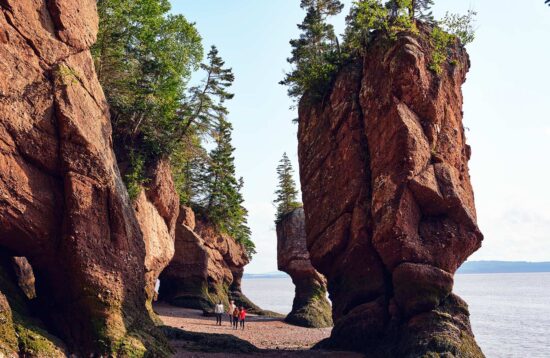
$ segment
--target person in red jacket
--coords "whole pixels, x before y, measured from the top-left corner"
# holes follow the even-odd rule
[[[239,320],[241,329],[244,330],[245,326],[245,321],[247,312],[246,311],[244,307],[241,307],[240,309],[239,316]]]

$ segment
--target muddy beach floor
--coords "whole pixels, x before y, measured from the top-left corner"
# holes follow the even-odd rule
[[[217,326],[214,317],[204,317],[201,311],[193,310],[171,306],[163,303],[157,303],[154,308],[157,313],[166,326],[165,331],[177,353],[175,357],[195,358],[210,357],[310,357],[361,358],[360,354],[344,352],[313,351],[309,349],[318,342],[330,336],[331,328],[315,329],[305,328],[289,325],[280,318],[271,318],[252,315],[248,315],[245,329],[232,330],[226,314],[222,326]]]

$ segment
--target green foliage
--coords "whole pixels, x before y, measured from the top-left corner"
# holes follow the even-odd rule
[[[142,189],[142,185],[146,183],[148,180],[145,174],[145,161],[142,155],[134,151],[130,151],[130,166],[129,170],[124,179],[127,187],[127,189],[130,199],[135,200],[139,195]]]
[[[242,178],[238,179],[236,177],[235,167],[233,153],[235,149],[232,145],[232,126],[227,120],[222,120],[218,123],[215,136],[214,134],[215,147],[209,154],[210,161],[203,176],[203,180],[205,189],[205,194],[201,204],[205,210],[209,218],[217,227],[220,231],[228,234],[245,247],[250,258],[255,252],[255,246],[250,238],[251,232],[247,224],[247,220],[248,212],[243,205],[244,200],[241,191],[244,184]]]
[[[202,133],[212,130],[216,125],[225,120],[228,112],[224,104],[227,100],[230,100],[235,96],[227,90],[235,80],[232,70],[224,67],[225,63],[220,56],[216,47],[212,46],[210,51],[207,56],[208,62],[199,66],[205,73],[205,79],[200,86],[191,87],[188,99],[182,108],[182,113],[186,119],[183,128],[182,134],[189,134],[189,130],[195,126],[195,131]]]
[[[207,215],[213,220],[220,230],[229,234],[245,246],[249,254],[254,253],[254,245],[250,240],[250,231],[246,222],[247,211],[242,205],[242,180],[236,180],[231,147],[231,126],[226,119],[228,111],[224,103],[234,97],[228,90],[234,80],[232,70],[227,68],[216,47],[212,46],[205,63],[201,63],[203,50],[200,37],[194,25],[186,20],[184,16],[170,14],[169,0],[98,0],[98,10],[100,17],[100,29],[97,43],[93,49],[98,75],[110,104],[115,146],[120,159],[130,161],[125,180],[130,197],[134,199],[138,196],[143,185],[147,182],[146,171],[148,165],[158,159],[169,157],[172,164],[176,188],[183,204],[193,206],[202,205]],[[206,77],[199,85],[188,88],[188,82],[192,73],[200,68]],[[207,136],[214,136],[217,146],[209,155],[201,143]]]
[[[434,21],[433,15],[431,11],[431,7],[435,4],[433,0],[410,0],[409,16],[413,19],[417,19],[426,22],[431,23],[435,22]]]
[[[203,148],[200,137],[194,135],[186,137],[186,142],[185,142],[171,155],[170,159],[175,186],[180,198],[180,204],[190,206],[199,201],[201,195],[204,191],[203,174],[208,166],[209,160],[207,151]]]
[[[372,38],[374,31],[388,28],[388,12],[386,7],[378,0],[365,0],[363,1],[355,1],[346,20],[347,25],[344,40],[344,47],[350,54],[363,53],[367,45]]]
[[[292,55],[287,61],[293,66],[293,70],[288,73],[280,83],[288,86],[289,97],[298,98],[307,93],[311,99],[318,100],[324,97],[335,73],[339,67],[340,51],[337,37],[334,32],[333,26],[327,23],[327,18],[336,15],[341,12],[343,5],[337,0],[301,0],[301,6],[307,12],[303,22],[297,26],[302,32],[299,39],[294,39],[290,41],[292,48]]]
[[[435,22],[431,11],[434,1],[430,0],[355,0],[346,19],[347,24],[341,48],[332,26],[326,21],[329,16],[338,14],[342,9],[338,1],[304,0],[300,5],[308,11],[304,22],[298,26],[302,31],[300,38],[290,42],[292,46],[292,55],[288,60],[294,67],[293,71],[289,72],[281,83],[289,87],[288,93],[291,97],[321,100],[327,93],[331,86],[336,73],[348,60],[364,55],[375,36],[382,36],[394,41],[401,32],[418,34],[418,23],[429,24],[433,28],[431,41],[436,49],[429,67],[436,73],[441,73],[441,66],[448,58],[448,47],[452,42],[452,38],[458,37],[464,45],[474,40],[473,20],[476,14],[473,10],[464,15],[447,14],[441,22]]]
[[[431,34],[432,36],[432,41],[434,48],[432,55],[432,59],[429,65],[430,70],[434,71],[437,74],[441,74],[442,70],[442,64],[447,60],[448,56],[449,46],[455,38],[438,27],[434,27]]]
[[[447,12],[443,19],[439,22],[439,26],[447,32],[459,38],[463,45],[467,45],[475,40],[475,34],[474,23],[477,12],[470,10],[465,15],[451,14]]]
[[[93,49],[93,53],[99,78],[111,107],[114,141],[120,146],[138,151],[146,160],[170,153],[179,143],[179,129],[185,121],[181,118],[180,109],[185,98],[185,88],[191,74],[197,67],[202,57],[201,39],[194,25],[190,23],[182,16],[169,14],[170,6],[168,0],[99,0],[100,29],[97,42]]]
[[[273,203],[276,205],[277,209],[276,218],[276,222],[280,221],[285,214],[289,213],[295,209],[303,205],[297,200],[298,192],[293,177],[293,170],[291,162],[286,153],[284,153],[282,159],[281,159],[277,168],[278,179],[279,181],[277,190],[275,191],[276,197]]]

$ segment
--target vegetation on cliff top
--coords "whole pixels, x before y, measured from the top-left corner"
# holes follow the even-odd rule
[[[447,13],[441,21],[435,21],[431,11],[433,0],[391,0],[384,2],[380,0],[355,0],[346,19],[346,29],[341,42],[334,32],[333,26],[328,23],[328,17],[339,14],[344,7],[339,0],[302,0],[301,7],[306,10],[306,18],[298,27],[302,32],[299,39],[291,40],[292,54],[288,61],[294,67],[280,83],[288,86],[288,95],[296,99],[321,100],[326,95],[338,70],[351,59],[361,57],[367,51],[368,45],[375,37],[381,35],[394,41],[400,32],[418,33],[417,24],[421,22],[432,26],[431,40],[433,47],[433,58],[429,68],[438,75],[441,71],[441,65],[448,59],[448,48],[457,37],[464,46],[474,40],[473,20],[476,14],[473,10],[462,16]]]
[[[229,91],[234,79],[233,71],[226,67],[215,46],[211,47],[206,63],[201,63],[203,56],[202,40],[194,24],[189,22],[184,16],[170,14],[169,0],[98,0],[98,10],[100,17],[100,29],[97,42],[92,51],[95,60],[98,76],[110,105],[115,150],[119,161],[126,163],[125,181],[131,198],[135,198],[147,182],[147,168],[157,160],[168,158],[172,164],[175,182],[182,204],[197,207],[222,231],[232,236],[245,247],[251,255],[254,251],[241,192],[244,180],[236,178],[232,154],[231,139],[232,126],[227,119],[228,111],[224,103],[234,97]],[[204,80],[196,86],[188,86],[192,75],[197,70],[204,72]],[[214,141],[217,147],[209,153],[203,145],[209,141]]]
[[[278,186],[275,192],[276,198],[273,202],[276,206],[277,210],[275,223],[276,222],[280,221],[285,215],[302,206],[302,204],[298,200],[298,191],[293,176],[294,171],[291,162],[286,153],[284,153],[282,159],[281,159],[277,168],[278,182]]]

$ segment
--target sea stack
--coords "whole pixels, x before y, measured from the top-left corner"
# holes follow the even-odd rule
[[[299,158],[308,247],[314,267],[327,277],[332,302],[335,327],[330,338],[324,345],[358,350],[374,356],[397,357],[442,356],[483,357],[471,330],[467,304],[452,293],[454,271],[480,246],[483,237],[477,226],[473,192],[468,171],[471,150],[466,141],[462,119],[462,87],[470,65],[468,55],[457,39],[448,47],[448,59],[441,64],[440,72],[429,68],[434,52],[430,26],[419,24],[418,34],[400,33],[395,40],[380,35],[373,39],[362,56],[344,67],[336,77],[329,94],[320,102],[302,101],[299,107]]]
[[[292,310],[285,319],[289,323],[306,327],[319,328],[333,326],[331,306],[327,298],[326,280],[311,264],[306,244],[305,217],[303,208],[298,208],[283,216],[277,223],[276,227],[277,235],[277,250],[278,268],[290,275],[295,286],[295,295]]]
[[[95,0],[1,0],[0,5],[0,156],[0,251],[11,257],[25,257],[32,268],[36,282],[36,295],[31,312],[27,298],[14,285],[10,275],[0,274],[2,282],[0,300],[1,312],[0,345],[9,357],[15,354],[51,357],[62,356],[64,349],[53,336],[46,334],[46,329],[56,333],[67,345],[67,352],[82,356],[135,356],[148,354],[162,358],[172,352],[146,311],[145,272],[146,250],[142,233],[117,165],[113,149],[109,108],[97,78],[89,48],[95,42],[98,29],[98,19]],[[44,343],[31,348],[26,345],[39,341]],[[30,340],[20,332],[33,332]],[[28,317],[35,310],[41,317]]]

